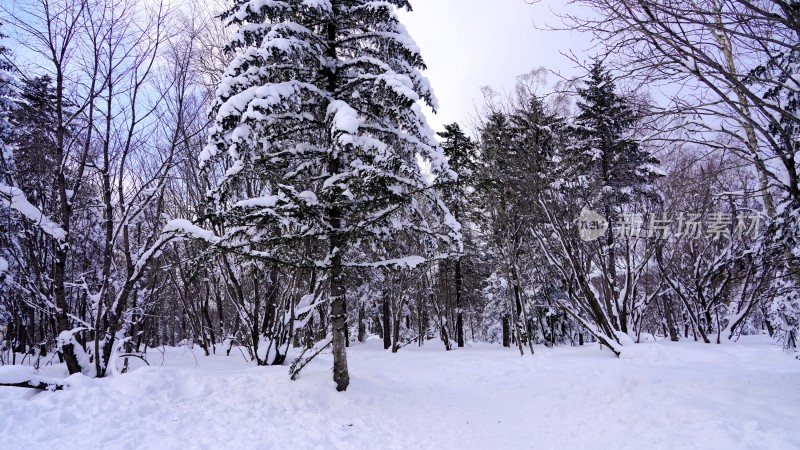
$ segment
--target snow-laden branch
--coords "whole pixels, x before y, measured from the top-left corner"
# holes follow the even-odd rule
[[[29,366],[15,365],[0,366],[0,386],[11,387],[19,387],[43,390],[61,390],[68,386],[63,380],[40,376],[33,367]]]
[[[0,205],[15,210],[32,222],[44,232],[60,242],[62,242],[66,239],[67,233],[57,224],[50,219],[36,207],[29,202],[22,190],[16,187],[0,184]]]

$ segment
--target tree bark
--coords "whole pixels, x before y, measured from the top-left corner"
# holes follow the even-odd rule
[[[57,115],[56,146],[57,153],[56,159],[59,163],[55,175],[59,194],[61,219],[59,224],[65,233],[65,241],[57,246],[55,253],[54,272],[55,300],[57,311],[58,333],[69,332],[71,328],[68,316],[68,305],[66,299],[65,284],[66,280],[67,252],[70,236],[70,230],[72,207],[69,196],[67,194],[68,188],[63,166],[61,162],[65,161],[65,140],[66,128],[64,124],[64,79],[61,67],[57,65],[56,72],[56,111]],[[73,344],[66,344],[60,348],[70,374],[81,373],[81,367],[78,361]]]
[[[678,342],[679,338],[672,311],[671,306],[671,299],[665,295],[664,300],[664,313],[666,317],[667,326],[669,335],[672,342]]]
[[[392,353],[397,353],[400,347],[399,340],[400,322],[399,317],[393,318],[392,349]]]
[[[346,315],[345,292],[341,254],[338,235],[331,242],[333,255],[331,273],[331,314],[333,354],[334,363],[333,372],[333,378],[338,392],[346,391],[349,384],[349,375],[346,354]],[[331,222],[335,229],[339,229],[340,221],[338,217]]]
[[[458,347],[464,347],[464,330],[463,323],[462,300],[462,282],[461,263],[461,259],[457,257],[455,264],[455,278],[456,300],[456,338]]]
[[[365,310],[364,304],[362,303],[359,309],[358,322],[358,342],[364,342],[366,338]]]
[[[503,347],[510,348],[510,327],[508,315],[504,315],[502,321],[502,337]]]
[[[349,375],[346,354],[346,319],[345,288],[343,276],[342,254],[345,242],[341,232],[343,218],[340,209],[335,205],[335,197],[329,203],[327,214],[331,230],[329,255],[331,262],[330,296],[331,302],[330,317],[332,329],[333,369],[333,379],[339,392],[345,391],[349,384]],[[338,31],[336,21],[333,17],[326,25],[326,35],[327,41],[326,56],[332,60],[338,60],[338,54],[336,40]],[[329,136],[329,143],[332,154],[328,166],[328,173],[332,176],[340,173],[342,169],[339,158],[334,150],[333,136]],[[327,74],[328,90],[332,95],[336,90],[338,83],[338,75],[332,67]],[[331,5],[334,17],[337,13],[337,2],[332,0]]]
[[[384,349],[388,349],[391,348],[392,339],[390,311],[390,307],[389,303],[388,294],[384,293],[383,297],[382,310],[382,324],[383,337]]]

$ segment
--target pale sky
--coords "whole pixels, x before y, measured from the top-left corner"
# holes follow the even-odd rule
[[[566,76],[580,74],[572,62],[558,52],[571,49],[577,54],[583,54],[589,46],[588,38],[565,32],[536,29],[560,25],[560,21],[552,11],[564,11],[563,0],[545,0],[532,4],[522,0],[412,0],[413,13],[400,12],[400,18],[420,48],[428,69],[425,74],[429,79],[439,101],[440,109],[437,115],[427,114],[428,120],[435,131],[441,131],[444,124],[458,122],[466,129],[469,125],[469,118],[475,114],[475,107],[484,104],[480,89],[483,85],[499,91],[511,90],[518,76],[541,67],[559,71]]]

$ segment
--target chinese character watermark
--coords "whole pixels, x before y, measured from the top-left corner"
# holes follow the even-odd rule
[[[705,238],[712,240],[729,239],[735,238],[740,239],[749,236],[756,238],[760,229],[761,216],[757,214],[749,215],[735,215],[728,213],[713,212],[704,216],[698,213],[680,213],[673,216],[666,214],[650,214],[646,217],[641,214],[622,214],[614,223],[610,223],[600,214],[584,208],[578,220],[580,238],[587,242],[594,241],[605,235],[610,228],[615,238],[644,238],[660,240],[665,240],[670,238],[690,240]]]

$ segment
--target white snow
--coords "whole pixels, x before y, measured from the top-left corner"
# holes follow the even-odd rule
[[[358,113],[351,106],[345,102],[340,100],[335,100],[330,103],[327,109],[327,115],[331,123],[331,131],[334,135],[338,135],[338,140],[342,146],[354,143],[354,137],[358,132],[360,121],[358,117]]]
[[[317,196],[314,192],[310,191],[304,191],[300,193],[299,192],[298,197],[302,199],[309,205],[318,205],[319,203]]]
[[[30,382],[36,384],[42,383],[53,386],[60,384],[64,384],[64,380],[51,377],[47,377],[41,376],[32,366],[10,365],[8,366],[0,366],[0,384],[12,384]]]
[[[214,243],[219,241],[219,238],[212,231],[204,229],[192,223],[191,221],[183,219],[174,219],[167,223],[163,230],[166,233],[172,232],[193,238],[203,240],[210,243]]]
[[[414,268],[425,263],[426,259],[424,257],[415,255],[413,256],[408,256],[403,258],[391,259],[369,263],[357,264],[350,264],[351,267],[368,267],[372,268],[383,267],[412,268]]]
[[[550,349],[538,348],[535,356],[520,357],[517,351],[483,343],[446,353],[437,341],[420,348],[410,344],[395,355],[385,351],[377,339],[348,348],[352,384],[346,393],[337,393],[330,378],[330,354],[323,354],[311,363],[296,382],[289,381],[286,367],[251,367],[235,348],[228,358],[220,348],[217,356],[203,357],[200,348],[167,349],[164,355],[152,348],[148,356],[153,367],[141,367],[128,374],[100,380],[71,377],[66,391],[38,392],[16,388],[0,388],[0,448],[52,449],[115,448],[181,449],[186,448],[376,448],[463,449],[509,448],[722,449],[800,448],[800,428],[796,425],[800,409],[800,363],[763,337],[744,344],[716,345],[663,342],[637,345],[620,360],[595,345]],[[51,372],[64,371],[60,366],[46,368]]]
[[[0,383],[8,384],[29,381],[36,376],[35,373],[34,368],[29,366],[2,366],[0,369]]]
[[[280,198],[278,195],[271,195],[265,196],[252,198],[240,201],[235,204],[235,208],[272,208],[276,206]]]
[[[29,220],[33,222],[45,233],[59,241],[63,241],[66,237],[66,233],[62,228],[47,217],[35,206],[29,203],[23,191],[16,187],[0,184],[0,205],[17,211]]]

